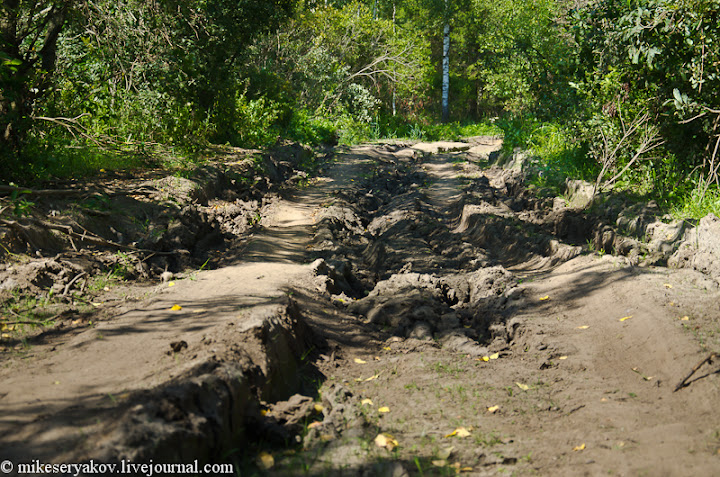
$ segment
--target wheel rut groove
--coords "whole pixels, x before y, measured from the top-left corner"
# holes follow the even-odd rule
[[[458,143],[392,143],[339,148],[321,176],[267,206],[251,236],[230,246],[223,266],[161,288],[150,299],[80,335],[54,353],[3,370],[6,413],[0,422],[10,456],[36,455],[50,458],[233,461],[242,475],[502,475],[506,473],[550,475],[665,475],[712,474],[718,467],[720,415],[715,408],[719,380],[712,371],[676,394],[672,390],[710,345],[719,314],[717,281],[695,270],[641,266],[638,250],[647,247],[601,216],[534,193],[521,171],[491,164],[502,144],[497,138],[481,137]],[[70,363],[90,357],[83,380],[73,377]],[[29,388],[44,389],[33,394],[41,406],[25,401]],[[188,344],[175,353],[167,344],[180,340]],[[614,247],[617,255],[599,254],[602,244]]]

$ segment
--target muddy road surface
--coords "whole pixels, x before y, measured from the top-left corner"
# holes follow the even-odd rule
[[[622,475],[675,476],[720,474],[720,427],[718,358],[720,331],[720,221],[712,215],[695,224],[672,222],[652,204],[637,204],[616,196],[587,207],[576,207],[582,185],[570,182],[565,198],[550,197],[528,185],[520,168],[499,166],[500,139],[481,136],[456,143],[400,143],[339,148],[321,176],[263,208],[260,228],[225,249],[213,268],[148,288],[147,297],[127,304],[112,317],[69,337],[36,345],[31,354],[6,359],[0,376],[2,450],[14,461],[84,459],[172,462],[232,462],[238,475]]]

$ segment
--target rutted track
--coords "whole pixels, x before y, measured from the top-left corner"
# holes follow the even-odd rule
[[[482,136],[463,143],[373,145],[339,149],[324,178],[267,208],[260,230],[228,250],[227,267],[197,274],[197,280],[184,280],[126,314],[86,332],[56,353],[5,371],[6,382],[14,385],[4,402],[13,404],[2,425],[18,430],[7,446],[16,457],[27,451],[53,459],[148,459],[176,461],[232,459],[245,474],[316,475],[496,474],[587,475],[709,475],[719,469],[720,414],[714,406],[718,396],[717,375],[711,372],[676,394],[672,387],[717,341],[718,295],[715,245],[691,247],[688,242],[666,240],[675,225],[658,222],[652,208],[608,205],[597,215],[567,207],[560,199],[535,196],[525,185],[522,172],[489,165],[501,141]],[[88,365],[87,381],[67,382],[59,368],[94,353],[104,358]],[[65,394],[37,390],[46,408],[34,406],[19,389],[37,388],[50,378]],[[644,255],[645,265],[668,262],[687,265],[687,271],[639,265]],[[711,218],[692,230],[694,238],[717,226]],[[385,447],[374,445],[380,433],[393,435]],[[53,451],[48,442],[64,444],[64,452]],[[707,264],[708,276],[691,270]],[[615,249],[615,257],[594,252]]]
[[[552,198],[537,197],[526,189],[521,172],[482,166],[500,143],[492,138],[476,138],[471,144],[395,145],[355,148],[339,156],[344,160],[373,158],[360,181],[336,191],[323,205],[310,250],[321,258],[313,264],[316,288],[302,295],[321,323],[313,329],[328,341],[318,362],[324,381],[321,387],[322,416],[308,408],[289,411],[286,402],[270,408],[269,416],[310,425],[300,452],[279,453],[271,473],[325,475],[386,475],[467,473],[474,475],[532,474],[551,475],[679,475],[712,473],[720,467],[717,459],[719,414],[713,404],[719,392],[715,374],[706,374],[690,388],[674,394],[674,385],[703,354],[680,317],[691,315],[696,330],[705,325],[712,336],[719,317],[717,280],[693,271],[650,267],[650,263],[673,259],[673,246],[660,250],[649,231],[647,244],[625,234],[609,221],[657,230],[671,228],[642,213],[629,220],[625,208],[592,215]],[[385,448],[374,444],[379,434],[393,436]],[[322,292],[330,302],[319,306],[314,291]],[[622,255],[604,255],[593,251],[605,247]],[[468,430],[469,438],[452,434],[458,429]]]

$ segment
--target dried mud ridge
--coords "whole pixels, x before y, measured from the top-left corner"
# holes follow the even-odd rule
[[[35,313],[37,320],[61,320],[68,326],[80,315],[88,319],[87,306],[104,294],[104,285],[112,280],[146,283],[160,279],[166,281],[188,269],[214,267],[231,245],[252,233],[283,190],[307,181],[309,173],[315,173],[326,154],[289,142],[266,152],[236,149],[220,152],[214,160],[186,174],[189,178],[160,171],[119,173],[108,173],[87,182],[75,181],[52,183],[40,190],[9,187],[0,187],[0,200],[4,197],[0,211],[0,299],[5,303],[22,303],[28,297],[49,301],[49,306]],[[32,205],[13,213],[17,206],[28,202]],[[20,192],[17,199],[9,197]]]
[[[566,198],[542,197],[526,184],[522,168],[502,168],[502,162],[517,164],[516,157],[499,157],[500,140],[481,136],[459,143],[373,145],[336,150],[335,163],[325,173],[333,179],[299,191],[293,200],[312,204],[312,238],[299,244],[307,271],[273,305],[251,308],[240,321],[203,338],[202,346],[212,351],[170,382],[125,396],[120,402],[66,410],[64,418],[103,422],[87,432],[94,438],[63,437],[65,457],[144,461],[232,460],[243,474],[374,475],[444,474],[498,475],[504,472],[593,474],[616,459],[610,451],[583,460],[581,411],[588,411],[590,424],[616,428],[597,416],[588,396],[595,392],[618,404],[629,399],[596,384],[621,369],[597,369],[595,362],[615,359],[590,355],[595,342],[563,338],[554,321],[590,320],[603,309],[658,315],[640,303],[610,303],[622,293],[614,285],[640,291],[676,276],[689,290],[669,306],[694,306],[697,315],[716,299],[720,275],[720,220],[710,215],[696,224],[668,221],[653,204],[633,204],[616,196],[589,208],[569,207],[583,201],[583,183],[569,182]],[[666,343],[683,351],[684,361],[665,371],[679,380],[704,351],[684,334],[680,344]],[[672,387],[623,362],[624,373],[655,385],[659,394]],[[214,234],[187,228],[197,242],[189,255],[202,257],[211,250],[199,242]],[[232,230],[233,218],[215,215],[213,231],[241,234],[246,230]],[[717,397],[717,381],[704,379],[687,391],[702,393]],[[269,233],[275,248],[263,249],[269,255],[298,246]],[[170,345],[179,357],[196,352],[196,344],[176,340]],[[215,210],[244,206],[230,189]],[[672,286],[641,299],[659,307]],[[710,453],[698,459],[696,469],[706,470],[717,464]],[[607,448],[640,447],[636,440],[610,441]],[[649,455],[642,451],[639,468],[621,467],[619,474],[644,468]],[[472,439],[453,439],[453,428],[470,431]],[[566,369],[558,364],[569,356],[585,359]],[[159,277],[168,262],[157,256],[153,269]],[[717,322],[717,309],[705,314],[703,325]],[[718,414],[697,416],[696,422],[718,422]],[[393,434],[383,447],[375,444],[379,433]],[[243,260],[243,244],[225,248]],[[699,409],[704,395],[687,393]],[[13,442],[13,452],[26,452],[21,442]],[[666,331],[671,324],[649,326]],[[563,439],[575,439],[577,451]],[[670,272],[664,265],[687,270]],[[389,415],[377,410],[389,405]],[[645,412],[639,406],[626,412]],[[584,295],[597,297],[586,304]]]

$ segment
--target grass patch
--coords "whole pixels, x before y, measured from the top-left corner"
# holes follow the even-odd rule
[[[720,188],[712,187],[703,195],[697,187],[675,204],[671,210],[671,214],[678,219],[699,219],[710,213],[720,217]]]

